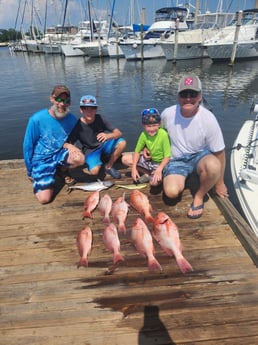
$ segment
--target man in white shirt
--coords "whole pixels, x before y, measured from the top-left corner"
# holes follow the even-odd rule
[[[178,104],[167,108],[161,113],[162,125],[169,133],[173,155],[170,161],[163,171],[163,187],[165,195],[170,198],[175,199],[182,193],[185,187],[186,178],[194,171],[199,176],[200,184],[199,188],[193,197],[193,201],[187,215],[190,219],[196,219],[202,217],[204,206],[204,196],[211,188],[215,186],[215,191],[221,197],[228,197],[227,188],[224,183],[224,175],[226,162],[225,153],[225,145],[221,129],[213,113],[212,113],[200,104],[202,99],[202,91],[201,82],[197,76],[193,75],[186,75],[181,79],[178,89]]]

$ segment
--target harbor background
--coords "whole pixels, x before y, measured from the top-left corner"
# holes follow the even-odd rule
[[[191,72],[198,75],[202,81],[205,104],[213,111],[222,128],[225,140],[227,153],[227,163],[225,180],[228,187],[231,201],[238,207],[232,183],[230,168],[230,154],[236,137],[241,126],[246,119],[253,119],[255,114],[250,114],[250,109],[253,99],[257,97],[258,83],[258,61],[248,61],[236,62],[233,67],[229,67],[227,63],[214,64],[210,59],[179,61],[175,64],[164,59],[152,60],[141,62],[111,59],[90,59],[86,57],[67,58],[57,55],[17,53],[15,56],[10,54],[8,47],[0,47],[0,68],[1,72],[0,91],[0,160],[6,160],[23,158],[22,149],[23,138],[28,119],[35,112],[42,108],[49,106],[49,94],[55,84],[65,84],[71,89],[72,97],[71,111],[79,118],[79,101],[82,96],[88,94],[96,95],[99,106],[98,112],[108,117],[123,133],[127,141],[127,151],[132,151],[142,128],[140,114],[144,108],[155,107],[161,111],[165,108],[176,103],[178,83],[183,74]]]

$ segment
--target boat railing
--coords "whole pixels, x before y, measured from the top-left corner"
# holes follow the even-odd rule
[[[256,116],[250,129],[249,134],[248,132],[247,144],[245,147],[245,152],[243,158],[243,163],[242,167],[240,171],[240,178],[244,181],[248,181],[257,184],[258,182],[258,171],[256,167],[257,167],[258,163],[258,104],[257,104],[253,102],[252,106],[251,107],[250,112],[257,112]]]

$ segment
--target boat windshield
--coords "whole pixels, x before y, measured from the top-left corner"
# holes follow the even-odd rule
[[[183,22],[186,18],[188,13],[188,11],[186,8],[174,7],[165,7],[167,8],[162,8],[156,11],[155,14],[155,22],[162,21],[169,21],[173,20],[175,21],[178,17],[179,19],[179,20]]]
[[[159,38],[162,36],[165,38],[168,38],[170,36],[171,32],[172,31],[149,31],[149,33],[148,31],[144,37],[144,39]]]
[[[256,10],[247,10],[243,11],[243,16],[241,21],[241,25],[256,24],[258,23],[258,9]],[[237,18],[238,14],[237,12],[235,17],[230,24],[232,26],[236,25],[237,23]]]

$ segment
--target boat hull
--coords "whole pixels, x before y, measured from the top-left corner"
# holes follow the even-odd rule
[[[233,44],[224,44],[220,45],[218,44],[216,45],[206,45],[207,51],[210,58],[215,61],[230,60],[232,55],[233,48]],[[256,48],[257,44],[257,42],[250,42],[246,43],[239,43],[236,50],[235,59],[253,59],[258,58],[258,52]]]
[[[128,60],[133,60],[150,59],[165,58],[165,56],[162,48],[160,44],[155,41],[147,40],[142,43],[139,39],[139,41],[127,42],[121,42],[120,45],[122,51],[127,61]]]
[[[230,162],[231,166],[231,171],[233,183],[240,205],[251,227],[258,237],[258,205],[257,201],[258,189],[258,148],[257,144],[258,140],[258,121],[257,119],[253,121],[249,120],[244,123],[234,143],[234,149],[232,150]]]
[[[208,57],[208,55],[206,49],[199,43],[190,43],[178,44],[176,51],[175,50],[175,45],[171,43],[165,43],[161,45],[165,56],[168,61],[173,59],[178,60],[183,60],[201,58]]]

